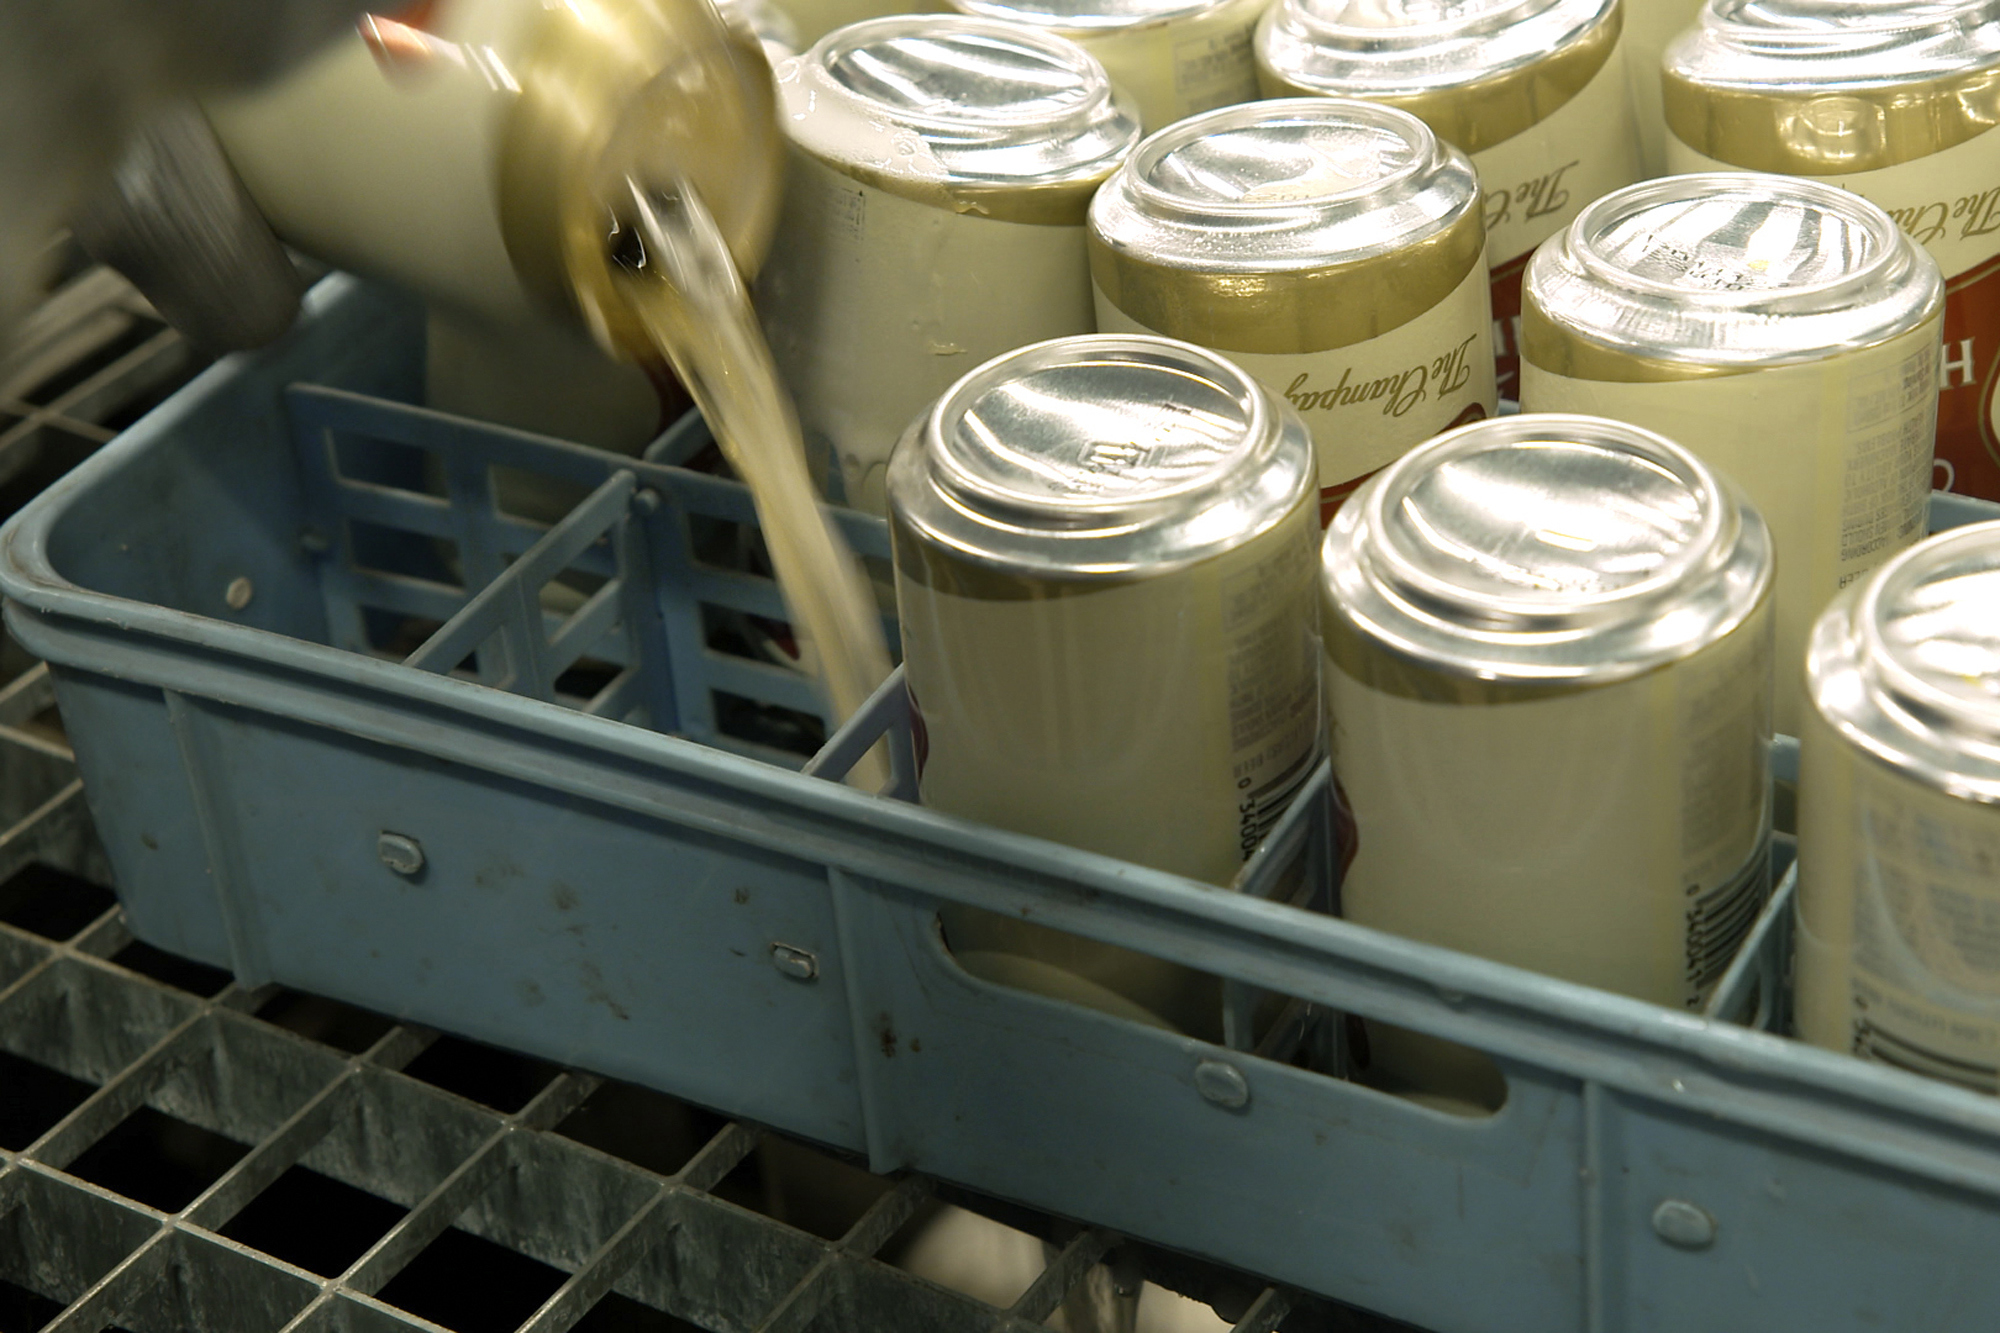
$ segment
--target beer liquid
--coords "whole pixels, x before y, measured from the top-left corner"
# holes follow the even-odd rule
[[[569,249],[574,286],[600,336],[634,358],[663,357],[672,365],[706,419],[726,460],[751,491],[777,581],[796,629],[816,647],[824,689],[837,719],[845,721],[892,670],[874,598],[855,557],[820,508],[807,474],[801,431],[727,245],[695,189],[683,180],[658,189],[626,178],[627,197],[618,201],[609,246]],[[849,782],[872,792],[887,781],[880,745],[850,772]]]

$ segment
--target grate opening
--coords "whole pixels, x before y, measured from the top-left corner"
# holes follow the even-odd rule
[[[512,1113],[523,1107],[563,1070],[556,1064],[453,1037],[441,1037],[402,1069],[405,1074],[499,1111]]]
[[[738,1168],[738,1174],[753,1166],[759,1197],[746,1203],[761,1213],[828,1241],[841,1239],[870,1208],[893,1188],[895,1181],[873,1174],[856,1165],[789,1139],[766,1136]]]
[[[21,391],[18,397],[33,405],[47,405],[150,342],[167,327],[162,322],[132,316],[126,327],[79,358]]]
[[[182,1210],[249,1151],[246,1145],[143,1105],[69,1164],[67,1172],[169,1214]]]
[[[261,1020],[341,1051],[357,1054],[369,1049],[395,1026],[392,1020],[370,1011],[321,997],[280,989],[255,1010],[255,1015]]]
[[[216,995],[231,983],[233,977],[227,971],[157,949],[136,939],[113,955],[111,961],[130,970],[172,987],[206,998]]]
[[[555,1133],[663,1176],[678,1172],[697,1152],[729,1123],[722,1117],[650,1090],[626,1084],[604,1083],[556,1127]]]
[[[0,920],[53,940],[68,940],[115,905],[115,897],[109,890],[41,863],[32,863],[0,885]]]
[[[568,1275],[553,1267],[456,1228],[446,1229],[377,1294],[382,1301],[460,1333],[511,1333],[560,1287]]]
[[[220,1232],[227,1237],[313,1273],[332,1278],[344,1272],[406,1214],[402,1207],[303,1166],[293,1166],[250,1202]]]
[[[17,1152],[24,1149],[71,1112],[95,1090],[94,1085],[18,1055],[0,1049],[0,1133],[0,1147]],[[0,1332],[12,1327],[0,1319]]]
[[[31,1333],[52,1320],[65,1308],[64,1304],[0,1278],[0,1333]]]
[[[572,1326],[572,1333],[719,1333],[664,1312],[648,1307],[614,1292],[609,1294]]]

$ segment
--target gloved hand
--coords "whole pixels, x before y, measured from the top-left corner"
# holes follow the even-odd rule
[[[159,111],[131,137],[120,160],[72,223],[76,239],[93,258],[119,271],[150,300],[161,316],[204,352],[217,353],[258,347],[280,336],[296,318],[304,284],[286,252],[233,170],[199,109],[181,101]]]
[[[99,187],[137,129],[177,99],[265,81],[289,68],[347,26],[368,4],[364,0],[0,0],[0,159],[0,342],[39,290],[49,241]],[[192,206],[209,220],[169,222],[167,230],[210,233],[196,248],[212,257],[245,241],[240,221],[227,224],[212,172],[199,167],[192,177],[208,183],[174,187],[181,208]],[[199,161],[201,151],[185,132],[169,131],[174,147],[136,148],[134,161],[176,172]],[[166,233],[160,230],[142,249],[157,250]],[[124,205],[139,210],[140,187]],[[100,235],[115,233],[119,227],[106,220]],[[214,321],[212,332],[226,332],[229,321]],[[264,321],[251,319],[242,328],[263,328]]]

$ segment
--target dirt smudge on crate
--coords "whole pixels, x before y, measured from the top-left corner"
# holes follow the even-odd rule
[[[551,891],[551,902],[558,912],[567,912],[575,910],[579,903],[579,895],[573,887],[563,882],[556,882]]]
[[[586,960],[578,965],[583,981],[586,1002],[605,1006],[614,1017],[621,1021],[630,1021],[630,1011],[613,997],[606,985],[600,968],[593,962]]]
[[[155,851],[159,850],[159,843],[156,837],[150,833],[142,832],[140,836],[140,840],[143,846],[149,850]]]
[[[732,894],[733,901],[739,905],[747,905],[751,898],[750,891],[744,887],[738,887]]]
[[[475,886],[482,889],[495,889],[501,887],[506,881],[520,878],[523,874],[522,868],[509,858],[501,857],[477,871],[474,877]]]
[[[516,988],[519,993],[523,1003],[531,1007],[540,1005],[545,1002],[546,996],[537,983],[529,978],[518,982]]]
[[[878,1025],[878,1038],[881,1051],[885,1058],[893,1059],[897,1053],[898,1037],[893,1025],[892,1016],[886,1012],[879,1014]]]

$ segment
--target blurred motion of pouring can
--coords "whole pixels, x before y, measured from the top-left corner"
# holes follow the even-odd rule
[[[1566,232],[1543,243],[1527,270],[1523,300],[1523,410],[1598,414],[1655,431],[1686,447],[1741,486],[1769,525],[1777,557],[1775,725],[1796,736],[1803,704],[1800,665],[1812,623],[1834,593],[1922,538],[1927,517],[1937,396],[1934,386],[1945,289],[1936,263],[1872,203],[1827,185],[1786,177],[1730,173],[1672,177],[1627,188],[1592,204]]]
[[[1361,480],[1420,441],[1450,427],[1491,415],[1496,406],[1479,182],[1466,159],[1405,111],[1347,99],[1303,98],[1260,102],[1188,119],[1148,138],[1098,193],[1090,209],[1090,255],[1100,332],[1149,332],[1182,339],[1224,353],[1299,411],[1313,433],[1318,457],[1322,523]]]
[[[1797,1033],[1810,1042],[1992,1094],[2000,1089],[2000,905],[2000,522],[1943,532],[1909,550],[1837,599],[1815,627],[1805,668],[1812,707],[1802,739],[1795,1012]]]
[[[1566,226],[1591,200],[1640,178],[1639,151],[1621,42],[1620,0],[1278,0],[1260,23],[1255,42],[1260,82],[1267,96],[1313,94],[1363,98],[1399,107],[1422,118],[1440,138],[1469,155],[1484,188],[1487,253],[1492,278],[1494,339],[1501,398],[1517,397],[1520,275],[1535,245]]]
[[[1016,25],[952,15],[885,18],[840,29],[779,70],[781,120],[792,145],[785,204],[756,298],[778,366],[795,397],[811,464],[828,492],[872,513],[884,513],[884,477],[891,448],[915,416],[972,367],[1014,347],[1094,329],[1083,223],[1090,196],[1139,140],[1138,123],[1094,59],[1068,40]]]
[[[1991,0],[1894,0],[1863,5],[1836,0],[1723,0],[1702,10],[1701,23],[1670,46],[1664,58],[1663,86],[1670,170],[1750,169],[1823,179],[1880,206],[1936,258],[1948,284],[1940,370],[1936,486],[2000,500],[2000,438],[1996,438],[1996,389],[2000,389],[2000,135],[1991,131],[2000,118],[2000,7]]]
[[[1720,977],[1768,895],[1772,549],[1764,523],[1727,481],[1679,446],[1639,428],[1585,415],[1519,415],[1462,427],[1419,447],[1373,477],[1336,515],[1323,543],[1322,615],[1332,759],[1357,827],[1357,852],[1341,886],[1342,914],[1359,923],[1676,1008],[1696,1008]]]
[[[1199,112],[1253,100],[1259,95],[1250,38],[1270,0],[950,0],[955,9],[975,16],[1025,24],[1078,42],[1102,63],[1113,83],[1130,95],[1147,131],[1154,131]]]
[[[1320,758],[1319,640],[1314,600],[1317,476],[1310,437],[1295,412],[1227,360],[1188,344],[1139,335],[1058,339],[996,358],[965,377],[915,423],[891,461],[888,487],[907,682],[918,727],[921,798],[931,807],[1211,883],[1228,885]],[[1155,958],[967,909],[944,914],[950,944],[963,965],[989,979],[1068,997],[1212,1039],[1219,1030],[1219,988]]]

